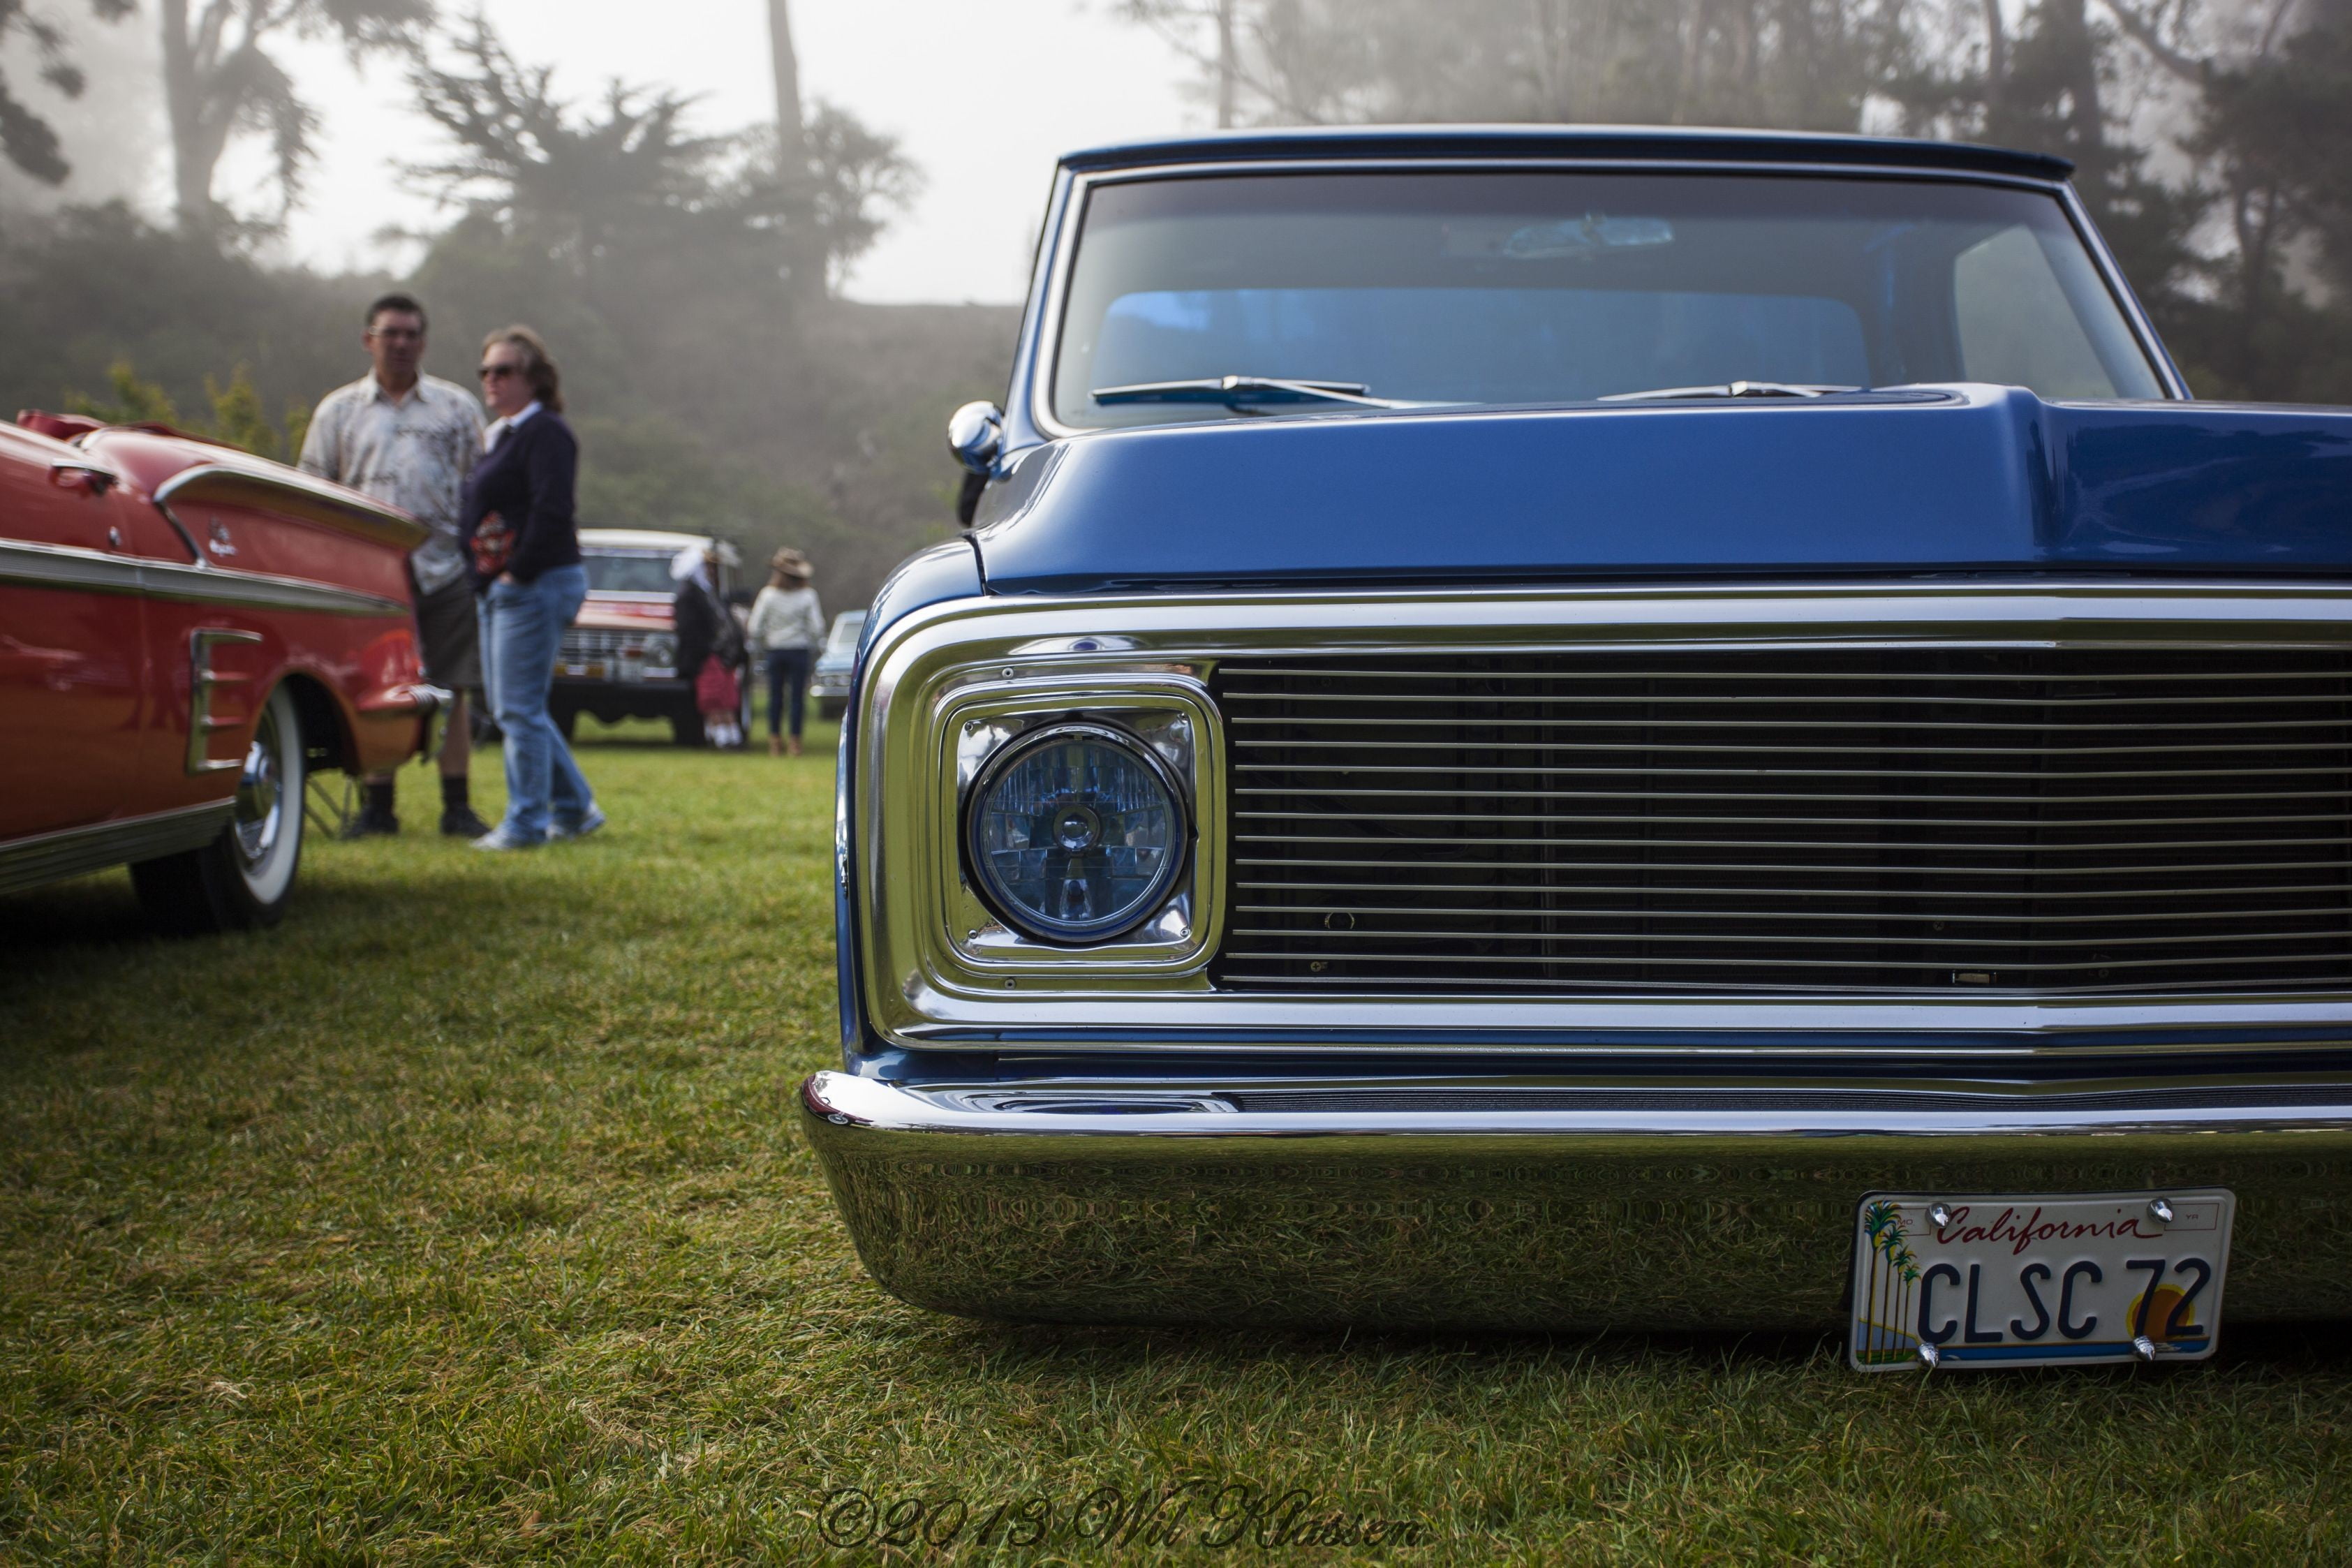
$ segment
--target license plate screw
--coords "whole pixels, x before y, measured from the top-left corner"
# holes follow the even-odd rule
[[[2147,1335],[2141,1334],[2134,1337],[2132,1346],[2135,1352],[2142,1360],[2151,1362],[2157,1359],[2158,1350],[2154,1342]]]
[[[2175,1210],[2166,1198],[2160,1196],[2151,1200],[2147,1206],[2149,1215],[2160,1223],[2168,1224],[2175,1219]]]
[[[1917,1347],[1917,1353],[1920,1360],[1927,1369],[1932,1371],[1940,1363],[1941,1352],[1937,1345],[1922,1341]]]
[[[1931,1222],[1940,1229],[1948,1226],[1951,1222],[1951,1212],[1948,1205],[1938,1202],[1930,1205],[1927,1211],[1927,1215]]]

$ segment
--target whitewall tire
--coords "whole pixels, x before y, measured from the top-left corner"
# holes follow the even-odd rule
[[[290,900],[299,868],[304,828],[305,751],[297,702],[283,685],[271,694],[257,722],[237,783],[229,824],[215,840],[201,848],[132,866],[133,883],[151,915],[168,928],[190,932],[253,928],[276,924]]]

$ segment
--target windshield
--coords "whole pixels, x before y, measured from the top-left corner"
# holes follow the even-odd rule
[[[588,549],[582,552],[591,592],[674,595],[676,585],[669,573],[674,552]]]
[[[1294,384],[1344,388],[1379,400],[1479,405],[1560,402],[1744,382],[1845,389],[1962,380],[2022,385],[2047,398],[2163,396],[2161,385],[2058,200],[2036,191],[1962,183],[1857,178],[1532,172],[1512,173],[1249,174],[1108,183],[1088,195],[1054,369],[1052,407],[1065,425],[1088,426],[1328,412],[1344,405]],[[1224,377],[1281,379],[1293,389],[1219,390]]]

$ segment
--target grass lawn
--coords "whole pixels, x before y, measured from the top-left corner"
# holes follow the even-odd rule
[[[930,1500],[942,1534],[960,1497],[971,1511],[963,1545],[908,1559],[1223,1562],[1296,1553],[1205,1546],[1200,1509],[1165,1543],[1077,1540],[1059,1521],[1103,1529],[1106,1486],[1133,1497],[1187,1483],[1306,1489],[1314,1514],[1403,1521],[1418,1545],[1315,1549],[1318,1560],[1931,1563],[2352,1560],[2352,1361],[2336,1332],[2228,1330],[2221,1360],[2203,1368],[1861,1379],[1829,1339],[1430,1339],[1043,1329],[963,1323],[898,1304],[864,1276],[787,1110],[799,1078],[833,1061],[829,727],[800,762],[680,752],[587,723],[580,752],[613,820],[591,841],[493,858],[430,836],[430,776],[404,773],[408,834],[396,841],[310,846],[295,912],[277,932],[173,942],[147,935],[121,871],[0,900],[0,1560],[424,1563],[798,1560],[822,1552],[817,1516],[834,1488]],[[1003,1516],[985,1550],[969,1541],[997,1504],[1036,1499],[1057,1511],[1044,1549]]]

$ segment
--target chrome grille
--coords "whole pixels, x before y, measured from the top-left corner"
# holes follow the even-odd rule
[[[644,662],[641,672],[646,677],[666,678],[674,675],[671,637],[668,633],[574,626],[566,630],[562,637],[557,672],[592,663],[605,664],[608,675],[615,671],[625,650],[635,650]]]
[[[562,657],[566,663],[594,659],[617,659],[625,645],[642,647],[645,640],[642,635],[601,628],[574,628],[565,630],[562,641]]]
[[[1238,992],[2088,994],[2336,989],[2352,973],[2352,654],[2306,649],[1921,647],[1585,650],[1447,657],[1297,657],[1226,662],[1213,683],[1229,730],[1233,906],[1213,978]]]

